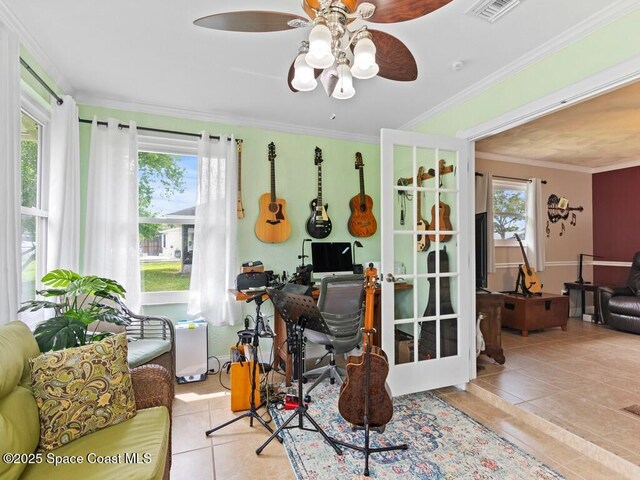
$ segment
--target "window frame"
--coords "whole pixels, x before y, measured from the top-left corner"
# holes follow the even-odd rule
[[[198,140],[194,138],[187,138],[170,134],[155,133],[140,131],[138,133],[138,153],[143,152],[159,153],[170,155],[188,155],[197,157],[198,153]],[[141,306],[151,305],[184,304],[188,303],[189,297],[189,290],[181,291],[165,291],[147,292],[141,291]],[[176,225],[195,225],[195,215],[192,216],[138,217],[138,224],[144,223],[161,224],[170,223]],[[141,274],[141,290],[143,280]]]
[[[527,193],[527,180],[512,180],[494,179],[492,186],[492,202],[493,200],[493,196],[496,189],[511,190],[518,190],[524,192],[525,202],[525,213],[521,215],[509,212],[499,212],[502,213],[507,213],[511,215],[521,217],[525,223],[525,229],[528,221],[527,210],[527,204],[528,200]],[[495,239],[495,231],[493,228],[494,220],[496,215],[495,206],[492,204],[493,216],[491,223],[492,233],[494,236],[494,247],[519,247],[518,241],[513,237],[506,239]],[[526,234],[523,242],[523,246],[526,246]]]
[[[49,200],[50,150],[50,134],[51,112],[39,101],[23,90],[21,96],[20,115],[26,115],[39,125],[38,174],[37,199],[35,207],[24,207],[20,201],[20,215],[34,216],[36,220],[36,260],[35,287],[36,291],[44,288],[40,280],[47,270],[47,253],[48,231]],[[33,312],[23,312],[19,314],[18,318],[32,328],[39,322],[45,319],[45,314],[44,310]],[[20,301],[22,301],[22,288],[20,288],[21,296]],[[20,242],[19,251],[23,251]],[[22,179],[22,172],[19,173]]]

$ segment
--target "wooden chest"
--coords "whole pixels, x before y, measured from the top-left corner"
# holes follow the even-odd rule
[[[509,327],[521,330],[522,336],[528,336],[529,331],[543,329],[553,327],[561,327],[563,331],[566,331],[569,311],[569,300],[568,296],[543,293],[542,295],[525,297],[526,296],[509,294],[505,295],[505,302],[502,317],[502,327]]]
[[[476,293],[476,311],[478,315],[483,314],[484,318],[479,326],[485,342],[485,349],[481,353],[493,358],[498,364],[505,364],[505,358],[501,343],[502,313],[504,309],[504,303],[505,295],[498,293]]]

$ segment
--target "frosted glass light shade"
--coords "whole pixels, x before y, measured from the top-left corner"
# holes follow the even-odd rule
[[[352,75],[348,65],[346,64],[340,64],[337,69],[338,73],[338,81],[334,90],[331,96],[337,99],[348,99],[354,96],[355,90],[353,86]]]
[[[351,69],[351,72],[354,77],[361,79],[368,79],[377,75],[379,68],[375,60],[376,50],[375,44],[368,38],[361,38],[357,43],[354,49],[354,63]]]
[[[299,54],[295,61],[294,66],[295,73],[291,84],[297,91],[310,91],[316,88],[317,84],[314,73],[314,69],[310,66],[309,66],[305,60],[305,54]]]
[[[330,66],[334,63],[335,59],[331,51],[331,43],[332,39],[330,30],[326,25],[320,24],[316,24],[313,28],[309,36],[309,52],[307,53],[305,58],[307,63],[314,68],[323,69]]]

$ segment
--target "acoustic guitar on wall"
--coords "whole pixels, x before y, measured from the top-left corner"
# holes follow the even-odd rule
[[[289,237],[291,233],[291,226],[286,214],[286,201],[281,198],[277,198],[276,192],[275,173],[275,145],[272,141],[268,146],[268,160],[270,163],[270,175],[271,189],[270,193],[264,193],[259,200],[259,216],[255,225],[255,233],[258,239],[264,242],[271,243],[278,243],[286,241]]]
[[[348,230],[351,235],[357,237],[368,237],[374,235],[377,230],[377,223],[372,211],[373,207],[373,201],[370,196],[365,193],[364,172],[364,165],[361,153],[357,152],[355,155],[355,169],[359,171],[359,177],[360,193],[351,198],[350,203],[351,214],[348,223]]]
[[[435,202],[431,209],[431,221],[427,230],[436,231],[436,224],[438,231],[449,231],[454,230],[450,220],[450,206],[440,200],[440,191],[438,194],[438,214],[437,212],[438,223],[436,223],[436,205]],[[448,242],[453,236],[449,234],[438,234],[440,235],[430,234],[429,239],[433,242],[435,242],[437,236],[440,242]],[[440,160],[440,173],[442,176],[444,161]],[[442,186],[442,179],[440,176],[440,189]]]
[[[244,210],[242,202],[241,185],[241,169],[242,147],[242,140],[236,140],[237,156],[237,176],[238,174],[237,183],[237,219],[244,219]]]
[[[313,199],[310,203],[311,214],[306,224],[307,233],[312,237],[318,239],[326,238],[331,232],[332,228],[332,223],[327,212],[328,208],[328,204],[323,204],[322,199],[322,169],[321,165],[323,161],[322,156],[322,151],[319,147],[315,147],[314,163],[317,167],[317,197]]]
[[[514,234],[519,244],[523,258],[524,264],[520,266],[521,277],[521,284],[524,294],[537,294],[541,292],[543,286],[540,281],[535,270],[530,265],[520,238],[518,234]]]

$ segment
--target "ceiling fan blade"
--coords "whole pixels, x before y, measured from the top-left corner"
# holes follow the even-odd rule
[[[438,9],[451,2],[453,0],[361,0],[375,5],[376,9],[372,16],[366,20],[376,23],[393,23],[406,21],[421,17]]]
[[[200,18],[194,21],[195,25],[216,30],[240,32],[270,32],[288,30],[292,28],[286,23],[291,20],[300,20],[307,21],[307,19],[297,15],[279,12],[261,11],[238,11],[236,12],[231,12],[216,14]]]
[[[383,31],[369,29],[372,35],[372,40],[376,47],[376,62],[379,67],[378,76],[392,80],[399,81],[413,81],[417,79],[418,73],[417,65],[415,59],[410,51],[405,44],[395,37]]]

